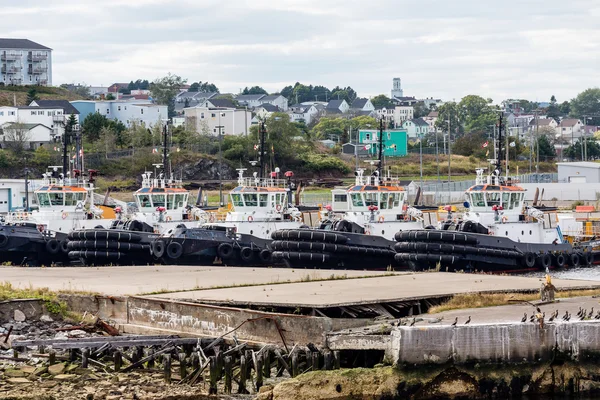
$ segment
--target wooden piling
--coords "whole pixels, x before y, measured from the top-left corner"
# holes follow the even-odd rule
[[[334,352],[333,350],[334,365],[334,369],[340,369],[340,362],[341,364],[340,356],[340,352],[339,350],[335,350]]]
[[[113,354],[114,368],[115,372],[119,372],[122,366],[122,356],[121,352],[117,350]]]
[[[227,355],[224,359],[224,370],[225,368],[224,375],[225,375],[224,390],[226,394],[231,394],[232,390],[232,378],[233,374],[232,367],[232,357],[228,356]]]
[[[54,365],[56,362],[56,352],[54,350],[50,350],[49,353],[48,362],[49,360],[49,365]]]
[[[82,360],[81,367],[84,368],[88,368],[88,362],[90,354],[90,350],[89,348],[85,348],[82,353]]]
[[[265,378],[270,378],[271,374],[271,353],[269,348],[268,347],[263,350],[263,356],[264,370],[263,374]]]
[[[217,363],[218,364],[217,360],[215,356],[210,356],[209,359],[209,373],[210,379],[209,390],[209,394],[217,394],[217,381],[219,372]]]
[[[258,392],[263,385],[263,363],[262,354],[258,354],[256,357],[255,372],[256,370],[256,380],[255,384],[256,386],[256,391]]]
[[[198,369],[200,365],[200,362],[198,354],[195,352],[193,352],[190,357],[190,360],[192,368],[194,371]]]
[[[333,355],[331,351],[326,351],[324,354],[324,369],[327,370],[332,370],[333,368]]]
[[[75,348],[71,349],[70,348],[69,355],[69,359],[71,363],[75,362],[77,358],[77,349]]]
[[[317,352],[312,352],[312,370],[315,371],[319,370],[319,353]]]
[[[247,392],[246,388],[247,372],[246,356],[241,356],[240,359],[240,372],[239,381],[238,394],[246,394]]]
[[[148,369],[154,368],[155,362],[155,358],[150,358],[147,362],[147,368],[150,368]],[[149,348],[148,351],[148,355],[150,356],[154,354],[154,352],[153,348]]]
[[[186,354],[184,353],[180,353],[179,356],[179,366],[181,379],[185,379],[187,376],[187,371]]]
[[[39,345],[38,348],[38,353],[41,354],[45,354],[45,346],[43,345]]]
[[[294,352],[291,357],[292,373],[292,377],[295,377],[299,375],[299,356],[297,352]]]
[[[164,374],[164,376],[166,383],[170,384],[171,382],[171,355],[169,354],[165,354],[163,358]]]

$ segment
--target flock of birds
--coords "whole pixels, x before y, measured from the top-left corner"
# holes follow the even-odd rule
[[[576,316],[580,321],[593,319],[600,320],[600,309],[594,315],[594,306],[590,310],[584,309],[580,306]],[[529,322],[542,321],[545,319],[545,313],[538,308],[535,308],[537,312],[532,314],[529,319]],[[548,322],[559,321],[559,311],[558,309],[549,317]],[[562,321],[570,321],[572,315],[567,310],[562,317]],[[522,323],[528,322],[527,313],[526,312],[521,320]]]

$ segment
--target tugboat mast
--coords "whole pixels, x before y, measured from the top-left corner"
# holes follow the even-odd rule
[[[262,180],[264,177],[264,158],[265,150],[264,152],[265,138],[265,132],[266,130],[264,121],[262,121],[259,126],[260,144],[260,155],[259,153],[260,167],[259,178]]]
[[[496,168],[498,176],[499,179],[502,170],[501,166],[502,148],[502,137],[503,119],[503,115],[502,111],[499,115],[498,130],[498,155],[494,155],[496,156]]]
[[[381,181],[383,174],[384,167],[383,148],[384,141],[383,138],[383,119],[384,118],[380,119],[379,136],[379,148],[378,161],[379,159],[378,168],[379,178]]]
[[[171,175],[167,173],[168,171],[168,143],[167,145],[168,137],[168,121],[164,124],[163,131],[163,166],[165,175],[164,177],[167,181],[170,176]]]

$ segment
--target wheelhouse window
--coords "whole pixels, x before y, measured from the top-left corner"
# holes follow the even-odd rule
[[[472,193],[471,196],[471,205],[477,207],[484,207],[486,206],[484,198],[483,193]]]
[[[258,205],[257,194],[255,193],[251,193],[247,194],[244,194],[244,201],[247,207],[255,207]]]
[[[156,195],[152,195],[152,206],[155,207],[165,207],[165,195],[163,194],[154,194]]]
[[[513,204],[510,201],[511,194],[509,193],[502,193],[502,205],[504,209],[511,209],[513,208]]]
[[[60,192],[56,193],[49,193],[50,202],[52,206],[60,206],[64,205],[64,193]]]
[[[268,205],[268,194],[260,194],[259,197],[259,206],[262,207],[267,207]]]
[[[84,193],[65,193],[65,206],[76,206],[79,202],[84,200]]]
[[[370,206],[378,206],[378,193],[371,193],[367,192],[366,194],[365,192],[365,204],[367,207]]]
[[[187,194],[176,194],[175,197],[175,206],[176,208],[180,208],[184,207],[184,203],[185,205],[187,201]]]
[[[393,203],[393,197],[391,197],[391,195],[387,193],[381,193],[380,198],[379,205],[379,209],[383,210],[386,209],[390,209]],[[388,202],[388,198],[391,202],[389,205]]]
[[[231,194],[231,196],[232,202],[235,207],[243,207],[244,205],[241,194]]]
[[[170,210],[174,209],[175,207],[175,196],[174,194],[171,194],[167,195],[167,209]]]
[[[138,200],[138,205],[140,208],[151,207],[150,197],[147,195],[140,195],[142,196],[137,196]]]
[[[361,193],[353,193],[352,195],[351,193],[352,205],[355,207],[363,207],[364,205],[362,195]]]
[[[48,193],[38,193],[37,195],[39,207],[48,207],[50,206],[50,202],[49,198]]]
[[[491,193],[486,193],[486,199],[488,207],[491,207],[495,205],[500,207],[501,203],[500,193],[496,192],[489,192]]]

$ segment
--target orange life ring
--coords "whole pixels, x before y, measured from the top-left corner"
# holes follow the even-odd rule
[[[169,222],[173,219],[172,218],[171,216],[167,216],[166,219],[167,222]]]
[[[68,217],[68,213],[67,212],[63,212],[62,214],[62,218],[63,220],[67,218]]]
[[[407,214],[405,214],[404,217],[404,221],[408,221],[410,220],[410,216]]]
[[[379,215],[378,222],[380,223],[384,222],[385,218],[382,214],[380,217]]]
[[[502,223],[506,223],[508,221],[508,217],[507,216],[503,216],[502,219]]]
[[[254,220],[252,216],[250,216],[252,215],[248,216],[247,220],[249,221],[247,222],[252,222]]]
[[[277,204],[276,207],[276,211],[280,212],[282,208],[281,204]]]

